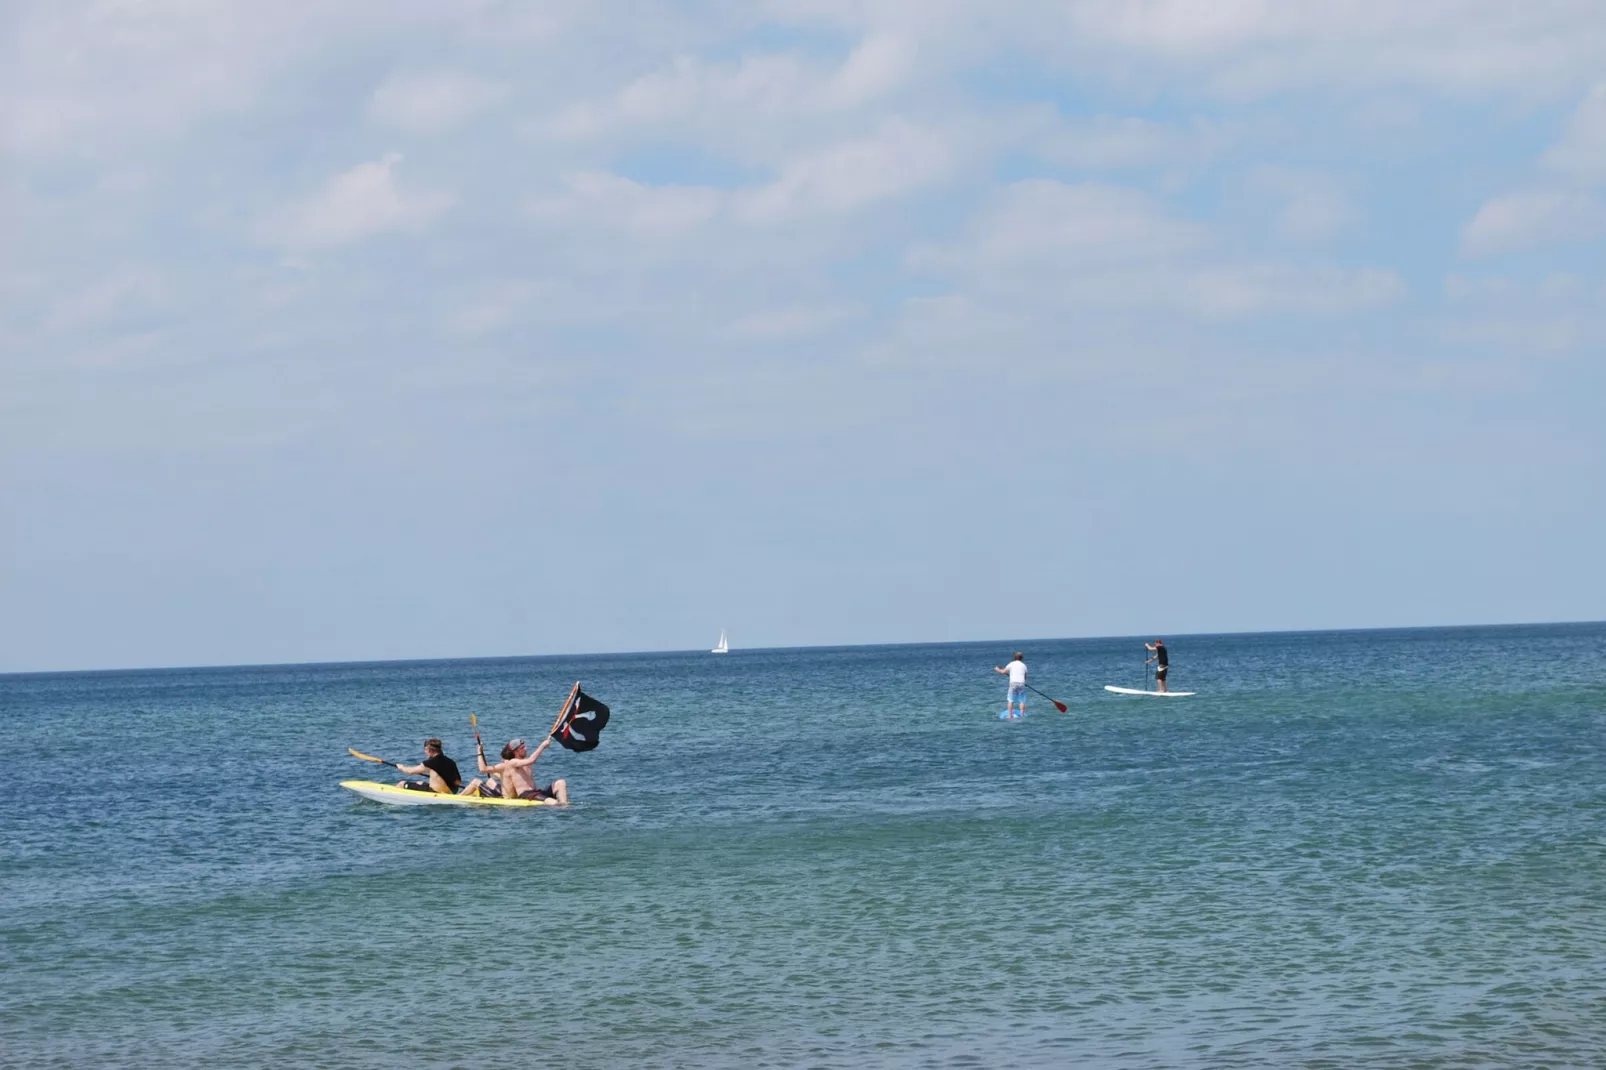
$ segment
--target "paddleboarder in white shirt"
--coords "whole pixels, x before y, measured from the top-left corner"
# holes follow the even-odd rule
[[[1005,715],[1008,718],[1026,716],[1026,702],[1025,698],[1026,688],[1027,668],[1021,652],[1015,652],[1012,661],[1005,667],[995,667],[995,672],[1009,676]],[[1010,712],[1018,705],[1018,715]]]

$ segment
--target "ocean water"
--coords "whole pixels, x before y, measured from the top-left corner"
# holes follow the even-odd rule
[[[11,754],[0,782],[0,1064],[9,1067],[502,1067],[529,1062],[567,1066],[1585,1067],[1606,1065],[1606,624],[1170,638],[1173,687],[1201,693],[1188,699],[1120,698],[1101,689],[1141,681],[1142,640],[1110,639],[469,661],[0,676],[0,722]],[[493,741],[542,733],[574,679],[614,709],[600,748],[586,755],[550,750],[537,772],[568,778],[575,805],[563,811],[395,809],[357,799],[336,782],[390,771],[350,759],[346,747],[416,762],[425,735],[440,735],[467,769],[474,711]],[[1063,717],[1039,699],[1023,723],[1000,722],[1005,680],[990,669],[1025,648],[1034,684],[1070,705]]]

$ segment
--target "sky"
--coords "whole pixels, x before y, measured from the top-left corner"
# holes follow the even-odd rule
[[[708,648],[725,627],[735,647],[1574,620],[1606,618],[1606,6],[1595,0],[1307,3],[1155,0],[749,0],[742,2],[0,0],[0,672]]]

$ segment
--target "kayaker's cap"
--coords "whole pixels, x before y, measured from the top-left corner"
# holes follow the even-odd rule
[[[522,738],[513,738],[507,745],[507,749],[510,751],[515,751],[521,747],[526,746],[526,741]]]

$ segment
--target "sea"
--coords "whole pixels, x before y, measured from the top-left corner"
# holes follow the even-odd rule
[[[1103,686],[1145,684],[1143,637],[438,661],[3,675],[0,684],[0,1058],[3,1067],[503,1068],[508,1067],[1606,1067],[1606,623],[1447,629],[1167,636],[1176,699],[1117,696]],[[515,810],[386,807],[341,789],[341,780],[397,777],[347,750],[415,763],[429,735],[469,770],[472,712],[492,743],[544,734],[575,680],[613,710],[599,748],[579,755],[552,747],[536,766],[539,780],[567,779],[572,806]],[[1000,721],[1007,681],[992,670],[1024,650],[1032,684],[1069,707],[1065,715],[1034,694],[1024,721]]]

